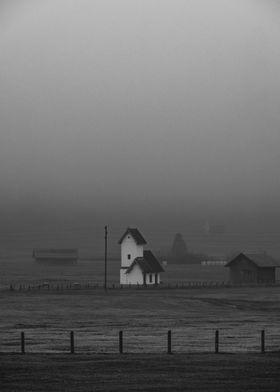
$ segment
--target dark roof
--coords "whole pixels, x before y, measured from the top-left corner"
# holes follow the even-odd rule
[[[156,258],[151,251],[147,250],[145,251],[144,252],[143,257],[139,257],[135,258],[135,259],[131,265],[126,271],[126,273],[127,273],[131,272],[135,265],[138,264],[141,269],[144,273],[155,273],[164,272],[164,270],[159,262]]]
[[[78,250],[76,249],[33,249],[33,257],[36,258],[45,259],[43,258],[50,259],[77,259],[78,257]]]
[[[141,234],[138,230],[139,229],[133,228],[127,228],[127,229],[121,238],[118,243],[121,244],[126,236],[126,235],[130,234],[134,239],[138,246],[139,245],[143,245],[147,243]]]
[[[263,268],[276,267],[280,267],[280,263],[265,253],[241,253],[235,257],[224,266],[229,267],[234,263],[241,257],[245,257],[245,258],[253,263],[257,266]]]

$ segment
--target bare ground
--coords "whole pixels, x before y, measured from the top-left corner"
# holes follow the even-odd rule
[[[144,354],[106,355],[88,355],[32,354],[26,355],[4,354],[0,355],[0,392],[19,392],[44,391],[48,392],[65,391],[69,392],[106,391],[209,391],[215,391],[240,392],[245,391],[278,392],[280,387],[280,374],[279,369],[280,353],[271,353],[267,354],[182,354],[168,355]]]

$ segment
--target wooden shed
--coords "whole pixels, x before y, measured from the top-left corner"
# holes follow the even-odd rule
[[[275,272],[276,268],[280,266],[279,262],[278,262],[270,256],[265,253],[257,254],[240,253],[225,265],[225,267],[228,267],[230,271],[230,281],[232,284],[261,283],[275,283]]]
[[[76,249],[33,249],[33,258],[36,262],[41,263],[56,265],[62,265],[60,264],[69,265],[76,264],[78,259],[78,250]]]

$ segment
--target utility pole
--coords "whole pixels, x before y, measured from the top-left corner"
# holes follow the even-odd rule
[[[108,238],[107,224],[105,227],[105,256],[104,260],[105,262],[104,279],[104,290],[107,291],[107,236]]]

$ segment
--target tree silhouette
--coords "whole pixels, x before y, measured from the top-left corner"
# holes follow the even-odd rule
[[[171,250],[172,261],[175,263],[185,263],[188,252],[186,244],[181,234],[179,233],[178,232],[175,236]]]

